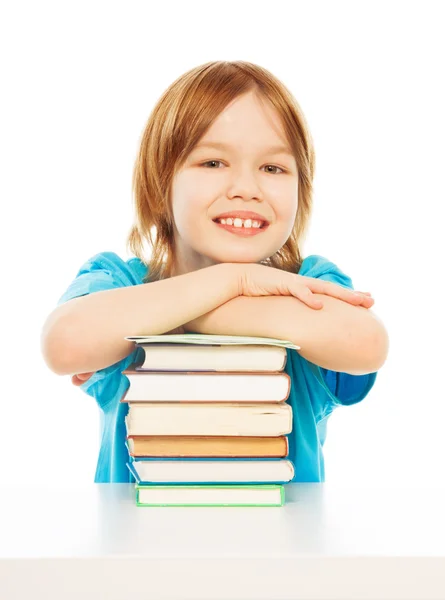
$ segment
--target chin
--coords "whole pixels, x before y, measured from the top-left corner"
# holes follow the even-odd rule
[[[258,252],[258,247],[255,252],[252,248],[250,251],[245,249],[234,248],[230,251],[223,251],[213,258],[219,262],[242,263],[259,263],[266,260],[277,251],[273,249],[269,252]]]

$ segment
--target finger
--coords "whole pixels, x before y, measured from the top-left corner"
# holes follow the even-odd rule
[[[373,300],[372,294],[368,292],[364,292],[354,291],[355,294],[358,295],[365,301]]]
[[[323,305],[323,301],[316,297],[315,297],[308,306],[311,308],[316,309],[318,310],[323,308],[324,304]]]
[[[363,306],[368,308],[374,303],[374,299],[370,296],[359,294],[354,294],[354,296],[352,297],[348,297],[346,296],[340,299],[356,306]]]
[[[362,297],[361,295],[361,299],[359,304],[356,304],[357,306],[361,306],[366,308],[370,308],[374,303],[374,299],[372,297],[363,295]]]
[[[94,374],[95,373],[91,372],[89,373],[84,373],[74,374],[71,379],[72,383],[77,386],[80,386]]]
[[[90,373],[83,373],[77,374],[78,378],[82,380],[86,380],[90,378],[93,374],[93,372],[88,372]]]
[[[300,300],[304,303],[309,307],[315,309],[319,309],[323,308],[323,302],[320,297],[320,295],[312,292],[309,288],[304,285],[298,285],[291,291],[292,295]]]
[[[350,303],[354,305],[361,305],[363,301],[370,298],[362,293],[336,284],[331,282],[327,282],[322,280],[314,280],[317,283],[311,283],[310,286],[312,290],[318,292],[320,288],[320,293],[331,296]]]

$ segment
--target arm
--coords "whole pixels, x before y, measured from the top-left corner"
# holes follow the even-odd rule
[[[184,323],[205,314],[238,295],[238,278],[230,263],[222,263],[168,279],[137,285],[96,292],[70,300],[59,306],[49,315],[42,329],[41,338],[42,353],[48,366],[57,374],[90,373],[114,364],[126,357],[135,349],[135,344],[123,338],[133,335],[158,335],[174,330]]]
[[[324,306],[320,311],[312,309],[298,299],[290,296],[238,297],[200,317],[184,325],[184,330],[200,333],[270,337],[289,340],[302,347],[299,354],[309,361],[326,369],[358,375],[377,371],[385,362],[388,351],[388,336],[385,328],[378,318],[371,310],[358,306],[354,306],[336,298],[322,294]]]

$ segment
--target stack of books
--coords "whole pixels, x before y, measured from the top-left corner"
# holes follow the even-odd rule
[[[294,466],[288,458],[288,435],[292,430],[292,408],[286,401],[290,392],[290,377],[284,370],[287,356],[286,348],[300,349],[291,342],[266,338],[190,334],[189,335],[133,336],[126,338],[144,349],[144,363],[130,365],[123,373],[129,380],[130,384],[121,401],[128,403],[128,412],[125,420],[129,455],[128,467],[136,481],[136,505],[142,506],[282,506],[285,502],[283,485],[294,478]]]

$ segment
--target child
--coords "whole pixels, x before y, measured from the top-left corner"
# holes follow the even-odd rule
[[[299,105],[284,85],[265,69],[248,62],[209,62],[185,73],[166,90],[152,112],[144,132],[133,176],[136,220],[129,234],[128,247],[135,256],[125,261],[112,252],[101,252],[84,263],[42,329],[42,351],[49,367],[58,374],[75,374],[72,381],[96,400],[102,412],[102,437],[95,482],[133,482],[125,463],[128,459],[124,419],[128,405],[119,402],[130,383],[121,371],[141,360],[143,351],[124,339],[128,336],[186,332],[263,336],[290,340],[301,346],[301,351],[288,350],[286,369],[292,380],[289,400],[293,410],[293,429],[289,437],[289,457],[295,465],[295,482],[321,482],[325,480],[323,452],[327,420],[336,406],[356,404],[367,396],[387,355],[388,339],[384,326],[369,308],[374,304],[369,293],[354,292],[351,280],[333,263],[315,254],[302,259],[301,248],[312,210],[312,187],[315,159],[311,137]],[[146,239],[152,250],[151,260],[145,260],[142,247]]]

